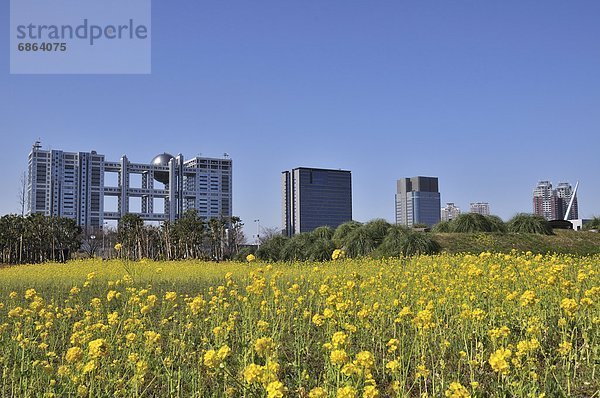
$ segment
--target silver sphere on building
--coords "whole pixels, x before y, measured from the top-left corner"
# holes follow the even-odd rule
[[[150,163],[154,165],[167,166],[170,160],[175,158],[170,154],[166,153],[162,153],[154,157]],[[154,179],[164,184],[169,184],[169,173],[166,171],[154,171]]]

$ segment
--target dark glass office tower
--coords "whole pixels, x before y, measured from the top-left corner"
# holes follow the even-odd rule
[[[352,198],[351,171],[308,168],[301,167],[282,172],[282,231],[284,235],[291,236],[298,233],[311,231],[320,226],[328,226],[335,228],[341,224],[352,219]]]

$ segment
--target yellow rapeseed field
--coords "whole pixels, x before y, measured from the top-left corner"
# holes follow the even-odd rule
[[[324,263],[267,264],[254,261],[247,263],[164,262],[86,261],[0,268],[0,397],[366,397],[600,397],[600,257],[575,257],[562,255],[502,254],[484,253],[480,255],[446,255],[384,260],[340,260]]]

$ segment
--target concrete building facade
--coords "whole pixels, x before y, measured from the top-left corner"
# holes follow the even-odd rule
[[[490,208],[489,203],[485,202],[474,202],[470,203],[470,213],[474,213],[483,215],[485,216],[490,215]]]
[[[447,203],[445,207],[441,208],[441,220],[444,221],[449,221],[454,219],[459,216],[461,212],[460,208],[455,205],[454,203],[450,202],[448,203]]]
[[[423,224],[431,226],[441,221],[441,211],[440,196],[437,177],[428,177],[418,176],[411,178],[403,178],[397,181],[397,192],[395,196],[396,224],[403,225],[411,227],[417,224]]]
[[[228,158],[219,159],[198,157],[185,161],[182,155],[175,157],[166,153],[157,156],[149,163],[132,163],[125,155],[118,161],[106,161],[103,155],[93,152],[66,152],[59,150],[43,150],[37,142],[29,155],[28,192],[27,214],[40,213],[50,216],[59,216],[75,219],[81,227],[102,228],[105,220],[117,220],[127,213],[138,214],[144,221],[174,221],[188,209],[196,209],[200,217],[207,220],[219,216],[232,217],[232,160]],[[105,199],[116,198],[116,208],[105,210]],[[111,172],[115,176],[113,185],[104,184]],[[137,202],[137,208],[133,210],[132,202]],[[138,186],[132,183],[134,179],[139,182]]]
[[[292,236],[299,233],[311,231],[320,226],[328,226],[335,228],[344,222],[352,220],[352,187],[350,171],[300,167],[289,171],[283,171],[281,177],[282,203],[282,233],[287,236]]]

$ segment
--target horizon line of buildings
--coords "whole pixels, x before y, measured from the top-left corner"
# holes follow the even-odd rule
[[[82,227],[102,228],[107,220],[117,220],[127,213],[137,214],[145,221],[174,221],[189,209],[195,209],[203,220],[232,216],[232,161],[226,153],[223,158],[195,157],[186,161],[181,153],[175,156],[166,153],[158,154],[150,163],[133,163],[124,155],[117,161],[109,161],[95,151],[85,152],[67,152],[60,150],[44,150],[37,141],[29,154],[27,188],[27,214],[37,213],[72,218]],[[334,228],[352,219],[352,182],[351,171],[319,168],[298,167],[281,173],[282,234],[290,236],[326,225]],[[395,199],[395,223],[404,226],[426,225],[430,227],[442,221],[449,221],[461,215],[461,209],[450,201],[443,208],[440,201],[439,182],[437,177],[416,176],[397,180]],[[549,220],[563,219],[570,203],[569,219],[578,219],[578,205],[576,194],[570,184],[562,182],[554,190],[550,181],[540,181],[533,192],[533,212]],[[469,212],[490,216],[489,202],[470,202]],[[105,200],[112,200],[113,208],[106,208]]]

